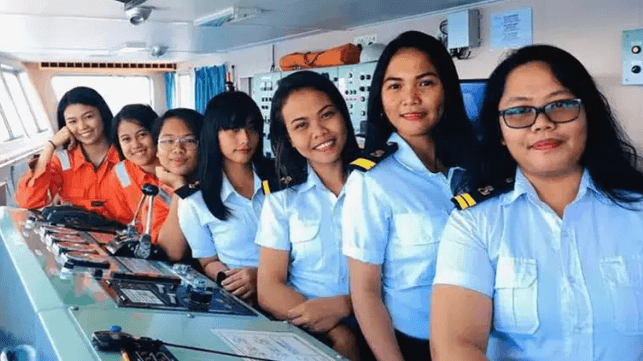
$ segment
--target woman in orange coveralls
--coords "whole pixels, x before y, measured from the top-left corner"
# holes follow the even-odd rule
[[[63,203],[70,203],[76,206],[108,216],[102,189],[106,184],[105,180],[110,171],[119,161],[119,155],[108,139],[112,114],[104,99],[93,89],[85,87],[77,87],[64,94],[58,105],[57,116],[59,130],[46,144],[35,165],[20,179],[16,196],[17,204],[23,208],[36,209],[50,204],[57,195]]]
[[[157,155],[157,148],[151,131],[154,121],[159,117],[150,106],[142,104],[132,104],[124,106],[115,116],[111,124],[111,138],[114,145],[124,160],[117,164],[112,170],[108,176],[107,182],[108,186],[103,188],[107,192],[104,196],[107,201],[106,205],[110,217],[124,224],[131,223],[142,195],[142,184],[149,183],[159,187],[159,192],[154,201],[153,216],[151,230],[152,242],[156,243],[159,231],[168,214],[173,192],[170,188],[162,186],[156,174],[156,167],[160,165]],[[147,220],[147,201],[137,216],[136,224],[140,233],[144,230]]]

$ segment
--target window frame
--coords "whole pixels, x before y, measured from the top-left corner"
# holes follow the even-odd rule
[[[45,142],[53,133],[53,128],[43,128],[38,121],[32,100],[27,93],[23,79],[19,76],[26,70],[21,68],[10,66],[2,63],[0,66],[0,86],[4,86],[20,123],[23,133],[22,135],[16,137],[15,132],[10,123],[5,110],[6,104],[0,103],[0,116],[2,123],[6,128],[9,138],[4,140],[0,141],[0,168],[4,167],[28,156],[37,153]],[[15,76],[24,100],[35,126],[36,132],[29,131],[25,124],[26,119],[24,119],[19,110],[15,100],[15,94],[13,94],[5,75],[6,73],[10,73]],[[46,124],[50,124],[47,118]]]
[[[154,87],[154,82],[150,75],[142,74],[100,73],[59,73],[52,75],[51,80],[53,93],[56,98],[56,102],[58,102],[63,94],[57,94],[54,82],[56,78],[80,77],[97,78],[143,78],[147,80],[149,87],[149,92],[148,96],[150,101],[148,103],[142,102],[145,104],[149,104],[153,108],[155,108]],[[120,109],[115,109],[110,106],[111,113],[116,114]],[[107,103],[108,100],[105,95],[96,89],[105,99]],[[133,102],[129,102],[125,104],[130,104]]]

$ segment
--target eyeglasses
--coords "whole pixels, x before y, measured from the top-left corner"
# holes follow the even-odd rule
[[[513,107],[499,111],[499,114],[503,119],[506,125],[510,128],[518,129],[531,127],[535,123],[537,118],[540,113],[544,113],[551,122],[556,123],[563,123],[570,122],[578,118],[582,104],[581,99],[565,99],[551,102],[541,107],[525,106],[521,106]]]
[[[177,145],[181,144],[185,150],[196,150],[198,146],[198,141],[196,137],[192,135],[184,137],[179,137],[169,136],[163,137],[158,140],[158,148],[165,151],[170,151],[174,149]]]

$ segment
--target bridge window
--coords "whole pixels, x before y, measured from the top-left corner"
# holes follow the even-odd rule
[[[57,75],[52,77],[52,86],[58,102],[66,92],[77,86],[86,86],[94,89],[101,94],[109,106],[111,111],[115,114],[124,106],[128,104],[137,103],[147,104],[153,106],[152,88],[150,78],[146,76],[126,76],[104,75]]]

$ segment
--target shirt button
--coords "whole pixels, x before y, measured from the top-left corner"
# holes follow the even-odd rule
[[[561,237],[565,238],[566,236],[567,238],[568,234],[567,230],[562,230],[561,233]]]

